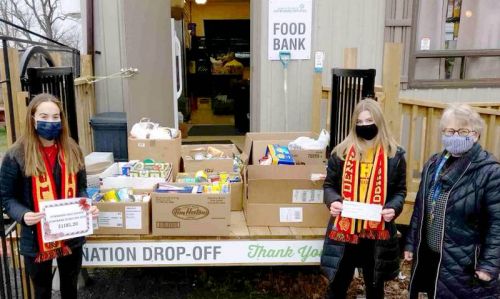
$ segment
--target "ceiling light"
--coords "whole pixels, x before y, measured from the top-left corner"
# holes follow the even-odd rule
[[[472,11],[470,10],[466,10],[465,12],[465,16],[468,18],[470,18],[472,15]]]
[[[201,5],[208,3],[207,2],[207,0],[195,0],[195,3]]]

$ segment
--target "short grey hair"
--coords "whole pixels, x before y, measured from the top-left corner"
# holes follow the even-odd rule
[[[440,122],[440,126],[441,130],[445,129],[446,122],[451,119],[455,119],[461,126],[465,126],[470,127],[480,135],[482,134],[485,124],[484,120],[480,117],[479,113],[475,111],[472,107],[466,104],[460,104],[456,103],[454,104],[450,104],[444,111],[441,118]]]

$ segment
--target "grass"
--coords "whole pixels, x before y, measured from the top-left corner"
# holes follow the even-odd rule
[[[0,153],[5,153],[8,147],[7,143],[6,128],[4,127],[2,128],[0,128]]]

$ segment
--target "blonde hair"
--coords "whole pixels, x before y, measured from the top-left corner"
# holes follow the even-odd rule
[[[360,160],[360,156],[368,149],[367,141],[356,135],[356,126],[359,115],[364,111],[369,111],[378,130],[378,134],[373,141],[375,146],[380,145],[383,147],[388,157],[394,157],[397,151],[398,144],[389,131],[380,106],[378,102],[371,98],[366,98],[360,101],[355,107],[352,115],[350,128],[348,136],[331,151],[343,160],[351,146],[355,145],[356,155],[356,159]]]
[[[69,135],[67,119],[64,114],[61,103],[57,98],[50,94],[42,93],[33,98],[27,108],[26,119],[26,126],[23,134],[17,142],[23,147],[25,163],[24,168],[24,172],[26,176],[39,176],[47,172],[44,165],[42,154],[40,149],[42,145],[38,135],[36,132],[34,115],[39,105],[45,102],[53,102],[59,109],[62,129],[61,133],[55,142],[59,146],[60,150],[58,156],[59,161],[64,153],[67,170],[71,173],[75,173],[84,168],[83,158],[79,147],[73,139]]]
[[[484,120],[480,116],[472,107],[466,104],[452,103],[444,110],[440,122],[440,126],[441,130],[446,129],[446,124],[450,119],[454,119],[461,127],[470,127],[477,132],[478,136],[482,134],[485,124]]]

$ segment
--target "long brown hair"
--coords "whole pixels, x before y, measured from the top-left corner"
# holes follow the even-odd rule
[[[38,135],[35,129],[35,121],[34,116],[37,109],[40,104],[46,102],[53,102],[59,109],[62,129],[61,133],[55,141],[59,148],[58,160],[62,159],[62,154],[64,154],[67,170],[71,173],[76,173],[84,167],[83,158],[79,147],[73,139],[69,136],[68,125],[61,103],[57,98],[50,94],[42,93],[33,98],[27,108],[26,119],[26,124],[24,133],[17,142],[23,146],[25,162],[24,172],[26,176],[38,176],[47,172],[44,165],[42,154],[40,149],[42,145]]]
[[[367,149],[367,144],[365,140],[357,136],[356,131],[356,125],[359,114],[365,111],[370,112],[374,122],[378,129],[378,133],[374,140],[374,146],[381,145],[384,149],[388,157],[394,157],[397,151],[398,144],[389,131],[380,106],[374,99],[366,98],[356,105],[351,118],[350,130],[348,136],[339,144],[334,148],[332,152],[342,159],[344,159],[350,147],[354,144],[356,152],[356,159],[360,159],[360,155],[364,154]]]

